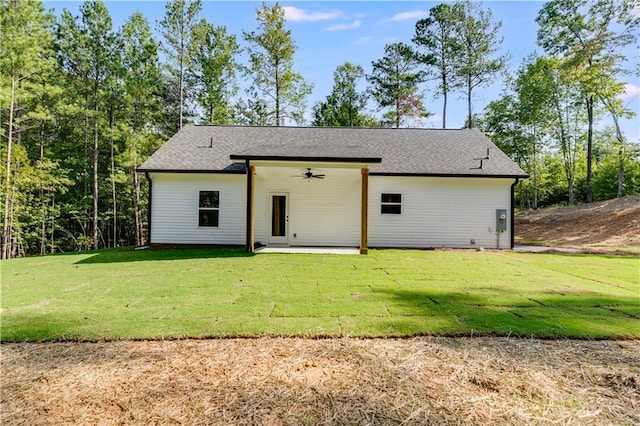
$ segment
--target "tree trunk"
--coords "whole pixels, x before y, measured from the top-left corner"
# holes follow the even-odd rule
[[[617,190],[616,198],[620,198],[623,196],[624,188],[624,168],[625,152],[626,146],[624,136],[620,127],[619,120],[619,116],[615,106],[609,101],[609,99],[601,95],[601,99],[605,106],[609,111],[613,120],[616,132],[616,138],[620,145],[618,153],[619,159],[618,167]]]
[[[533,153],[533,208],[535,211],[538,207],[537,205],[538,203],[538,183],[537,160],[537,149],[536,138],[537,136],[534,130]]]
[[[619,153],[618,176],[617,189],[617,193],[616,197],[620,199],[623,195],[624,189],[624,146],[620,148]]]
[[[110,152],[111,180],[113,215],[113,230],[112,228],[113,236],[113,247],[117,247],[117,204],[115,176],[114,139],[113,135],[114,119],[114,108],[111,104],[109,115],[110,137],[109,136],[110,148]]]
[[[574,183],[572,177],[569,177],[568,180],[568,201],[569,205],[573,205],[575,200],[574,194],[573,183]]]
[[[41,231],[40,252],[41,256],[46,254],[46,246],[47,242],[46,233],[46,205],[44,195],[44,188],[40,185],[39,193],[40,201],[40,205],[42,210],[41,225]],[[40,136],[40,161],[42,162],[44,158],[44,120],[41,120],[40,127],[39,138]]]
[[[180,37],[181,39],[181,49],[179,55],[179,131],[183,126],[183,120],[184,86],[184,58],[185,42],[184,44],[185,37],[185,33],[184,22],[182,22],[181,33]],[[183,20],[184,18],[184,9],[183,11]]]
[[[586,183],[586,191],[585,202],[590,203],[593,201],[592,196],[592,162],[593,140],[594,109],[594,101],[593,96],[589,96],[586,100],[587,107],[588,123],[587,146],[587,160]]]
[[[468,120],[468,128],[473,128],[472,111],[472,90],[471,81],[469,77],[467,84],[468,82],[467,91],[467,98]]]
[[[142,219],[139,205],[140,203],[140,187],[138,174],[136,170],[137,166],[135,163],[132,169],[133,203],[134,213],[135,227],[135,231],[136,245],[141,247],[142,243]]]
[[[96,99],[94,106],[94,110],[95,116],[94,121],[93,161],[93,206],[92,227],[93,249],[98,249],[99,244],[98,237],[98,211],[99,181],[98,170],[99,148],[99,131],[98,108],[98,103]]]
[[[443,108],[442,125],[442,129],[446,129],[446,114],[447,106],[448,94],[446,89],[444,89],[443,92]]]
[[[84,112],[83,141],[84,166],[83,169],[83,190],[84,200],[86,200],[89,195],[89,173],[86,165],[88,165],[90,160],[89,155],[90,131],[90,118],[87,110],[83,108]],[[82,220],[84,222],[80,224],[83,231],[83,235],[86,236],[86,231],[89,226],[89,220],[88,222],[89,214],[86,202],[82,201],[82,206],[83,211]],[[88,92],[85,96],[85,103],[83,107],[89,108],[89,96]],[[90,81],[86,80],[86,84],[88,85]]]
[[[117,245],[117,204],[115,176],[115,170],[114,147],[114,143],[113,138],[111,138],[110,145],[111,153],[110,151],[111,161],[111,167],[112,195],[113,217],[113,246],[116,247]]]
[[[276,102],[275,108],[276,126],[280,126],[281,125],[280,120],[280,94],[279,67],[278,69],[279,64],[277,60],[276,59],[275,70],[275,104]]]
[[[51,203],[51,213],[52,211],[51,219],[51,223],[50,252],[54,254],[55,246],[55,241],[54,237],[55,229],[55,197],[55,192],[52,196]]]
[[[5,193],[4,204],[3,229],[2,234],[2,248],[1,259],[8,259],[10,255],[9,245],[10,241],[9,210],[10,202],[10,189],[11,167],[11,156],[13,137],[14,99],[15,101],[16,76],[12,75],[11,80],[10,99],[8,125],[7,151],[4,189]]]

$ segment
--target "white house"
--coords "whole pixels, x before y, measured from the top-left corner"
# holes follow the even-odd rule
[[[370,247],[428,248],[433,247],[479,247],[504,249],[513,247],[513,189],[520,179],[529,176],[478,130],[287,127],[208,126],[188,125],[172,137],[139,168],[150,180],[149,242],[153,245],[244,245],[249,252],[259,245],[359,247],[362,254]]]

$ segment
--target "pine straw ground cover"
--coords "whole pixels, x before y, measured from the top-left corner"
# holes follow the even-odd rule
[[[423,337],[411,339],[326,339],[272,338],[154,341],[125,341],[101,343],[11,343],[1,345],[1,420],[3,424],[305,424],[550,424],[640,424],[640,341],[586,341],[497,338],[449,338]]]

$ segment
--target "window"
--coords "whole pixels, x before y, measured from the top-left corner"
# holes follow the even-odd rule
[[[401,214],[402,210],[402,194],[383,193],[381,196],[381,214]]]
[[[218,227],[219,223],[219,191],[199,191],[199,198],[198,226],[203,227]]]

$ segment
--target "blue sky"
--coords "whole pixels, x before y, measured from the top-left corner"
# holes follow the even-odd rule
[[[371,71],[371,62],[380,58],[383,54],[385,45],[396,41],[409,42],[413,35],[416,21],[427,15],[429,9],[441,2],[419,1],[280,1],[286,12],[287,25],[298,47],[295,59],[295,69],[314,85],[314,90],[308,101],[308,111],[318,101],[322,100],[331,92],[334,68],[346,61],[361,65],[367,73]],[[537,25],[535,19],[543,1],[484,1],[483,7],[492,11],[495,19],[502,22],[501,35],[503,39],[502,52],[511,54],[509,65],[511,71],[515,71],[526,57],[535,51],[542,52],[536,44]],[[201,17],[216,25],[225,25],[230,33],[235,34],[243,45],[242,32],[256,29],[255,11],[263,2],[249,1],[204,1]],[[116,27],[120,27],[133,12],[141,10],[155,30],[165,11],[165,1],[105,1]],[[465,102],[461,94],[454,94],[448,110],[447,127],[457,128],[462,126],[465,118]],[[636,114],[640,114],[640,83],[637,77],[627,76],[624,103]],[[474,104],[474,112],[480,112],[487,103],[499,97],[503,85],[501,80],[489,87],[477,89]],[[424,86],[426,107],[435,115],[422,124],[426,127],[437,127],[441,125],[441,99],[433,97],[428,84]],[[628,140],[637,142],[640,138],[640,122],[637,115],[631,119],[625,119],[623,125]],[[76,16],[81,2],[75,1],[45,1],[46,8],[55,8],[56,14],[66,7]],[[628,55],[638,61],[638,47],[628,47]],[[607,118],[601,121],[608,124]]]

